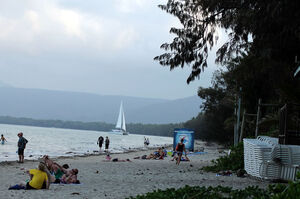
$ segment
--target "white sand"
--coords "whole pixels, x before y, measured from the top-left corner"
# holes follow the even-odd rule
[[[171,157],[161,160],[150,160],[132,159],[135,157],[150,154],[153,150],[134,152],[123,154],[113,154],[112,158],[126,159],[128,158],[133,162],[104,162],[105,155],[83,157],[63,158],[55,159],[60,164],[68,163],[73,168],[79,168],[78,178],[81,182],[81,185],[55,185],[51,184],[50,190],[8,190],[9,186],[28,179],[28,175],[24,173],[23,168],[29,169],[37,167],[39,161],[27,161],[23,164],[19,164],[15,162],[0,164],[1,185],[0,188],[0,198],[95,198],[111,198],[113,199],[124,198],[153,191],[158,189],[177,188],[187,185],[194,186],[218,186],[216,185],[229,186],[235,188],[244,188],[248,186],[253,185],[265,188],[270,183],[256,180],[248,177],[244,178],[238,178],[235,174],[231,176],[218,176],[214,173],[208,173],[200,171],[199,169],[209,164],[211,160],[216,158],[221,155],[216,145],[208,147],[202,142],[196,141],[196,151],[200,147],[204,147],[205,154],[189,156],[191,162],[182,162],[178,165],[171,161]]]

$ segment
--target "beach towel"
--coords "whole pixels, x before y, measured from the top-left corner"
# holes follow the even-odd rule
[[[194,152],[192,153],[187,154],[189,155],[197,155],[206,154],[208,152]]]
[[[181,160],[182,161],[191,161],[188,159],[186,159],[182,157]]]
[[[25,186],[22,186],[18,184],[15,185],[10,187],[9,186],[8,190],[20,190],[25,189]]]
[[[57,183],[53,182],[53,183],[50,184],[53,185],[84,185],[81,183],[73,183],[69,184],[61,183]]]

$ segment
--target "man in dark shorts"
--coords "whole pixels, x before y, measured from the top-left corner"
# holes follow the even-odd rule
[[[18,142],[18,151],[19,159],[18,163],[24,163],[24,150],[26,146],[27,142],[28,144],[27,138],[26,140],[23,136],[23,133],[21,132],[19,133],[18,134],[19,139]]]
[[[101,151],[102,146],[104,139],[101,135],[98,139],[97,144],[98,144],[100,149],[99,152]]]
[[[109,147],[110,141],[108,137],[109,136],[106,136],[105,145],[105,149],[107,152]]]

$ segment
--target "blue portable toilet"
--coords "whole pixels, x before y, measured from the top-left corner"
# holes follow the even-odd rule
[[[176,129],[174,129],[173,148],[174,151],[177,145],[180,141],[183,137],[184,138],[184,142],[186,150],[190,151],[194,151],[194,131],[190,129],[180,128]]]

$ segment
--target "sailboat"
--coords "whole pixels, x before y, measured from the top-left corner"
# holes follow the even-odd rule
[[[117,123],[115,127],[116,128],[111,131],[114,132],[118,132],[124,134],[122,135],[126,135],[130,134],[126,131],[126,129],[125,117],[123,107],[123,103],[121,102],[119,114]]]

